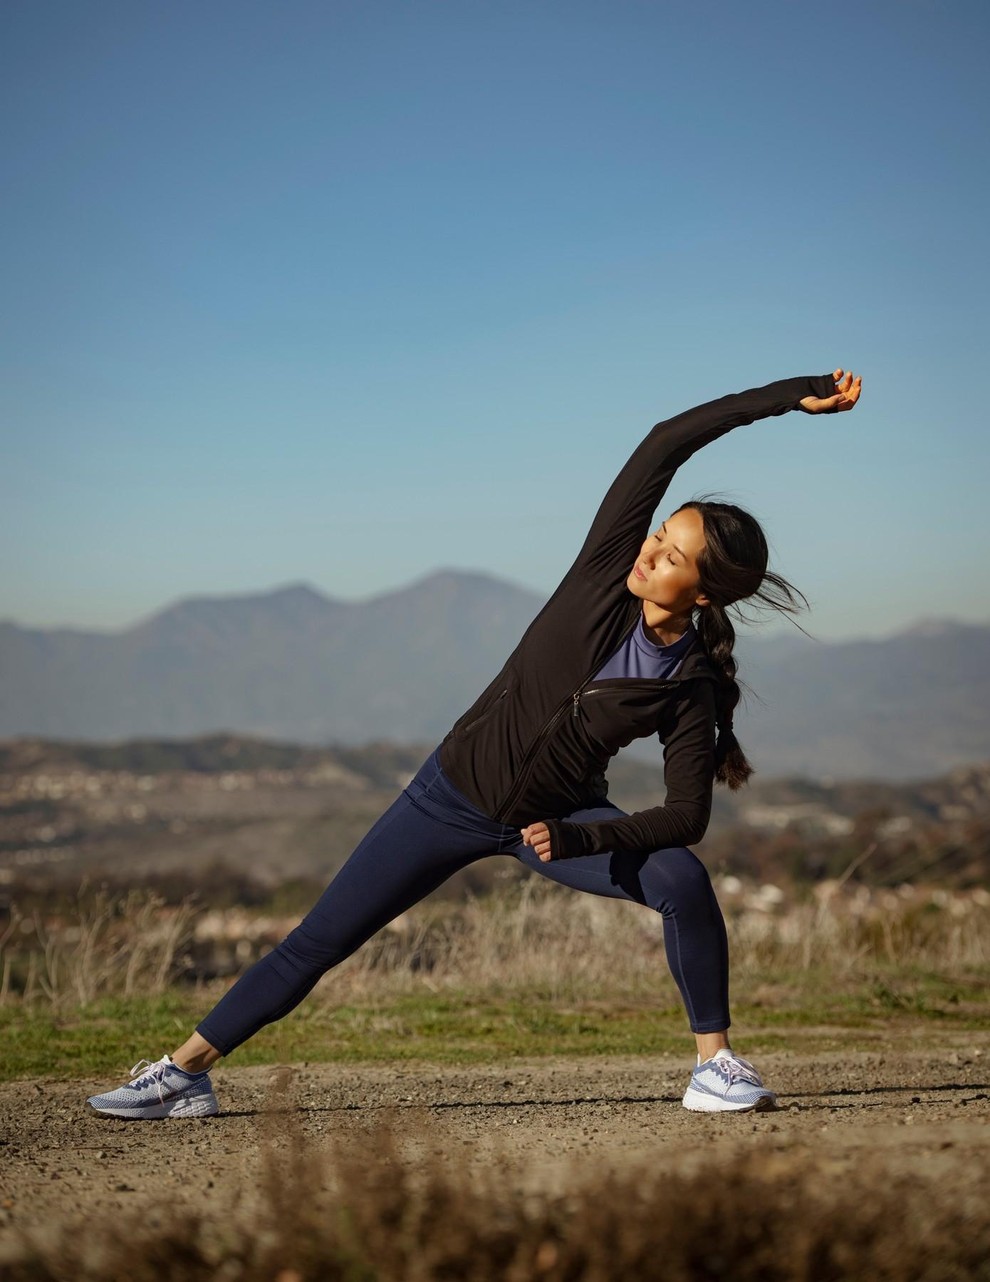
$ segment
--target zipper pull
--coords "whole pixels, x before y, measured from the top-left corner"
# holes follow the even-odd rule
[[[577,719],[579,715],[579,707],[580,691],[576,691],[573,695],[572,715],[574,719]]]

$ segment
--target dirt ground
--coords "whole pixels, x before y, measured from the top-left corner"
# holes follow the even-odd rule
[[[532,1059],[482,1067],[300,1065],[278,1069],[221,1065],[213,1074],[223,1113],[212,1119],[142,1123],[104,1119],[87,1110],[84,1097],[112,1082],[31,1080],[0,1086],[0,1247],[41,1231],[146,1208],[150,1217],[163,1206],[203,1208],[248,1205],[266,1140],[286,1125],[286,1109],[316,1147],[336,1142],[360,1146],[379,1122],[390,1119],[408,1155],[461,1153],[473,1164],[501,1170],[518,1187],[552,1193],[564,1191],[576,1175],[631,1162],[663,1163],[673,1170],[755,1149],[771,1154],[814,1154],[819,1170],[840,1175],[868,1160],[895,1174],[906,1170],[932,1178],[934,1196],[950,1197],[955,1187],[972,1197],[973,1167],[986,1164],[990,1134],[990,1032],[955,1035],[939,1049],[914,1050],[909,1037],[888,1048],[812,1055],[797,1051],[759,1056],[763,1076],[779,1093],[781,1110],[766,1114],[696,1115],[679,1106],[688,1073],[684,1060],[668,1058]]]

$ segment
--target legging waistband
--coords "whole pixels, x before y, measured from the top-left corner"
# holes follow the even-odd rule
[[[449,826],[492,842],[492,850],[503,850],[518,844],[520,840],[520,830],[492,819],[479,809],[456,789],[441,769],[438,746],[430,755],[404,790],[405,794],[414,806],[432,818]]]

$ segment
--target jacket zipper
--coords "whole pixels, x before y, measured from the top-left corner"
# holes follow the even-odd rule
[[[616,681],[613,685],[606,687],[592,687],[585,689],[580,689],[573,694],[572,718],[578,719],[580,702],[582,697],[593,695],[604,692],[610,689],[620,688],[624,685],[633,687],[637,687],[645,681],[654,685],[658,689],[666,689],[673,688],[678,682],[666,680],[659,680],[651,683],[649,678],[640,678],[638,679],[627,679],[623,681]]]
[[[553,712],[527,750],[514,783],[493,817],[496,821],[504,822],[503,815],[507,813],[524,786],[540,749],[565,710],[569,701],[569,696]]]
[[[596,694],[613,687],[597,687],[585,688],[585,683],[591,679],[593,672],[582,682],[581,686],[559,705],[544,724],[525,755],[515,781],[492,818],[499,822],[505,822],[505,816],[508,812],[527,782],[540,749],[566,709],[569,701],[572,709],[572,718],[577,718],[580,700],[583,695]],[[665,689],[675,688],[680,683],[680,679],[663,681],[655,683],[657,688]],[[650,680],[645,678],[628,683],[636,685]]]
[[[531,743],[524,757],[515,781],[492,818],[501,822],[524,787],[540,749],[566,709],[569,702],[574,701],[574,716],[577,715],[577,703],[585,686],[593,677],[595,673],[602,665],[598,663],[584,678],[576,691],[561,702],[554,711]],[[638,612],[618,644],[623,645],[640,621]]]

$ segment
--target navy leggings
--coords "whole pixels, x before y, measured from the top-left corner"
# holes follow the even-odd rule
[[[550,880],[598,895],[642,903],[663,915],[665,952],[695,1033],[728,1029],[728,952],[724,922],[704,864],[687,848],[667,847],[648,854],[608,853],[544,863],[521,840],[520,830],[489,819],[453,787],[441,770],[436,749],[407,788],[371,828],[303,921],[274,949],[244,973],[196,1029],[214,1047],[226,1055],[266,1025],[287,1015],[311,990],[324,973],[350,955],[380,929],[470,863],[493,854],[510,854]],[[567,818],[578,822],[615,818],[624,813],[608,804],[575,812]]]

